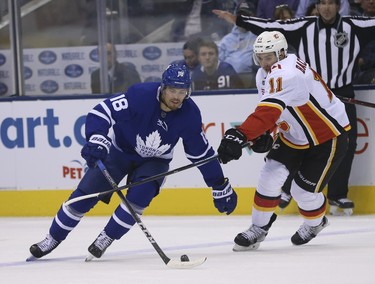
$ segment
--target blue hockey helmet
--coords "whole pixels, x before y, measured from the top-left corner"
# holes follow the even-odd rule
[[[188,91],[186,99],[187,98],[189,98],[191,93],[191,79],[190,72],[188,68],[185,64],[177,63],[173,63],[169,65],[168,66],[162,75],[162,88],[164,88],[168,86],[174,88],[187,89]]]

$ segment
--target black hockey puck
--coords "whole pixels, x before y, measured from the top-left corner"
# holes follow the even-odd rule
[[[186,255],[182,255],[180,258],[181,261],[184,262],[188,262],[189,260],[188,256]]]

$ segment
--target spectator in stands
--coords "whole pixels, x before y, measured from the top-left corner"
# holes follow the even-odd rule
[[[117,53],[115,47],[111,43],[107,43],[106,47],[107,53],[107,65],[108,69],[109,89],[109,94],[124,92],[132,85],[136,83],[140,83],[141,81],[140,77],[135,67],[132,63],[127,62],[119,63],[117,59]],[[97,94],[101,93],[100,72],[100,68],[99,68],[91,73],[91,89],[93,94]]]
[[[204,40],[200,45],[199,52],[199,56],[198,56],[200,64],[194,71],[192,75],[193,87],[194,90],[205,90],[226,89],[230,89],[243,88],[243,83],[239,76],[231,64],[224,62],[219,61],[218,54],[218,48],[215,42],[211,40]]]
[[[255,87],[255,75],[258,68],[254,65],[253,60],[253,44],[256,38],[254,34],[234,25],[231,32],[223,37],[218,45],[219,51],[219,60],[231,64],[242,80],[245,88],[251,88]],[[254,16],[256,12],[255,6],[251,3],[244,2],[238,7],[237,11],[245,8],[249,16]]]
[[[306,12],[306,16],[314,16],[318,17],[319,16],[319,12],[318,11],[315,3],[311,4],[307,9]]]
[[[299,3],[297,10],[295,14],[296,17],[302,17],[306,15],[310,15],[312,14],[308,14],[308,8],[314,6],[316,6],[317,0],[300,0]],[[340,6],[339,13],[341,16],[345,16],[350,14],[350,5],[348,0],[340,0]]]
[[[373,0],[360,0],[359,3],[362,10],[363,11],[362,16],[374,17],[375,15],[375,1]]]
[[[374,40],[365,46],[360,55],[358,62],[359,71],[356,78],[355,83],[358,84],[375,84],[375,37]],[[361,16],[375,17],[375,0],[360,0]]]
[[[274,19],[277,20],[282,21],[286,21],[291,19],[294,17],[294,13],[293,12],[287,4],[283,4],[283,5],[276,6],[274,12]],[[287,49],[288,54],[297,54],[297,52],[295,48],[291,45],[288,45],[288,51]]]
[[[203,40],[200,38],[194,38],[184,43],[183,48],[183,55],[184,59],[173,62],[174,63],[182,63],[186,65],[188,65],[187,66],[191,72],[199,65],[198,54],[200,44]]]
[[[375,16],[375,2],[372,0],[358,0],[351,3],[351,15],[356,16],[367,16],[371,17]]]
[[[286,4],[281,5],[277,6],[276,6],[274,11],[273,18],[276,20],[281,20],[283,21],[291,19],[294,17],[294,13],[290,7]]]
[[[171,40],[176,42],[181,41],[185,41],[191,38],[197,37],[208,38],[216,41],[221,39],[226,34],[230,31],[230,25],[218,20],[212,12],[213,9],[220,9],[234,11],[234,1],[210,0],[187,0],[183,12],[189,11],[188,14],[177,13],[171,32]],[[181,5],[185,5],[182,2]]]
[[[293,12],[294,14],[297,9],[299,1],[300,0],[260,0],[258,1],[257,12],[257,17],[265,19],[274,19],[273,17],[274,9],[278,6],[285,4],[287,4]]]
[[[375,84],[375,40],[370,43],[366,45],[362,51],[360,56],[358,62],[359,71],[355,80],[356,85],[357,84]]]

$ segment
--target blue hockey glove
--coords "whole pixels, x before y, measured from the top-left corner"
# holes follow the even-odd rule
[[[236,207],[237,203],[237,195],[236,193],[230,184],[228,179],[226,177],[225,180],[223,184],[222,185],[213,187],[212,192],[215,207],[217,208],[219,212],[224,213],[228,215],[232,213]]]
[[[242,153],[242,149],[243,145],[247,140],[246,136],[237,129],[233,128],[231,128],[226,131],[218,149],[218,154],[220,159],[223,164],[225,164],[232,160],[237,160],[241,157]]]
[[[111,144],[109,138],[102,135],[101,135],[96,134],[91,136],[89,140],[84,146],[81,151],[81,155],[86,161],[89,168],[94,168],[97,160],[99,160],[99,159],[103,161],[105,160],[110,148]]]
[[[268,131],[266,132],[253,141],[254,144],[251,147],[252,150],[256,153],[264,153],[269,151],[272,147],[274,141],[272,136]]]

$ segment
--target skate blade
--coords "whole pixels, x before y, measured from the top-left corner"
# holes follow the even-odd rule
[[[246,251],[255,250],[259,248],[260,244],[259,242],[256,243],[251,245],[247,247],[238,245],[236,244],[234,245],[233,250],[235,252],[239,252]]]
[[[89,262],[92,261],[95,257],[91,254],[90,254],[86,256],[85,262]]]
[[[336,206],[331,205],[331,206],[329,211],[330,215],[335,216],[342,216],[343,214],[344,213],[340,212],[339,208]]]
[[[347,208],[331,207],[330,212],[329,210],[330,215],[335,216],[351,216],[353,213],[353,209],[351,208]]]

